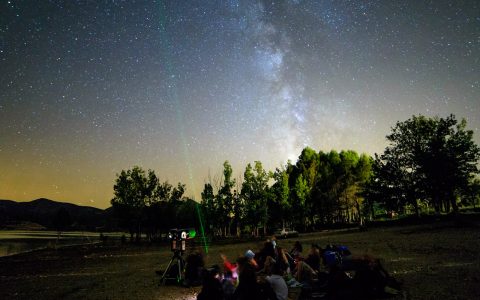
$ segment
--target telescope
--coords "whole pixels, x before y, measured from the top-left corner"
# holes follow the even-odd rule
[[[170,229],[168,235],[168,239],[169,237],[171,247],[171,251],[176,252],[176,251],[185,252],[186,248],[186,241],[195,238],[196,234],[196,232],[194,228],[177,229],[176,228],[174,229]]]
[[[183,282],[184,278],[184,270],[186,264],[182,256],[186,249],[186,244],[187,240],[190,240],[196,237],[196,232],[194,228],[189,228],[179,229],[175,228],[169,230],[168,237],[170,241],[171,250],[173,253],[171,260],[170,260],[166,269],[163,273],[160,280],[164,285],[167,280],[170,280],[178,283]]]

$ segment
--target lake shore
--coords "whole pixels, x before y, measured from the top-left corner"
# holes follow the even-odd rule
[[[174,286],[159,286],[159,276],[155,274],[156,270],[164,269],[171,258],[171,252],[167,246],[139,246],[112,244],[91,245],[66,247],[58,249],[47,249],[0,258],[0,299],[182,299],[189,300],[195,298],[200,288],[186,288]],[[355,255],[365,253],[381,258],[388,271],[397,279],[403,283],[405,292],[409,299],[472,299],[480,297],[480,259],[478,252],[480,245],[480,232],[476,226],[463,226],[450,222],[441,222],[432,224],[409,226],[399,226],[372,229],[360,232],[347,232],[335,234],[306,234],[297,238],[277,241],[280,245],[288,250],[297,239],[308,249],[308,243],[315,242],[323,246],[329,243],[347,245]],[[228,245],[212,245],[205,256],[207,265],[220,264],[219,254],[224,253],[233,259],[248,249],[256,250],[259,246],[259,241]]]
[[[0,257],[14,255],[38,250],[51,248],[56,249],[71,245],[79,245],[100,243],[101,239],[100,232],[72,231],[61,232],[45,230],[0,230]],[[117,232],[111,232],[109,233],[103,233],[104,239],[109,240],[115,239],[120,240],[120,237],[125,233]]]

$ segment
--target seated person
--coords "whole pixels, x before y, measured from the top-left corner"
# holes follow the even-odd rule
[[[186,259],[185,274],[185,278],[184,285],[189,286],[196,286],[202,284],[202,274],[205,265],[203,256],[199,251],[194,251],[188,255]]]
[[[233,265],[223,253],[220,255],[223,261],[224,269],[225,271],[223,272],[231,271],[229,272],[235,273],[237,268],[237,266],[234,262]]]
[[[275,259],[276,257],[275,249],[274,245],[271,241],[267,240],[264,244],[262,249],[257,253],[256,257],[256,261],[258,266],[257,268],[262,270],[266,261],[267,257],[271,257]]]
[[[320,270],[321,258],[321,253],[320,255],[321,250],[319,246],[315,244],[312,244],[310,250],[309,254],[305,260],[305,264],[306,262],[311,268],[317,272],[321,271]]]
[[[235,273],[237,269],[237,264],[231,263],[228,259],[225,254],[220,254],[221,258],[222,258],[225,270],[227,270],[233,273]],[[255,259],[255,252],[254,254],[252,250],[247,250],[245,253],[244,258],[256,269],[258,269],[258,264]]]
[[[224,295],[223,291],[222,286],[219,279],[219,266],[215,266],[211,268],[204,271],[202,289],[197,296],[197,300],[224,300]]]
[[[283,277],[283,273],[284,273],[280,266],[277,264],[273,264],[271,271],[272,275],[268,276],[267,276],[265,280],[269,283],[275,293],[278,300],[286,300],[288,296],[288,288],[285,281]]]
[[[255,257],[255,253],[251,250],[247,250],[244,255],[248,260],[249,264],[250,264],[257,270],[259,269],[259,265],[256,260]]]
[[[306,262],[302,261],[298,261],[296,265],[295,273],[294,274],[295,280],[303,284],[305,284],[310,285],[317,278],[318,274],[313,268],[309,266]]]
[[[281,270],[282,271],[288,273],[290,273],[290,263],[293,263],[293,259],[292,261],[290,261],[288,253],[285,252],[282,247],[277,246],[276,249],[277,256],[276,257],[276,263]]]
[[[271,275],[272,273],[271,274],[274,265],[277,264],[277,261],[273,258],[270,256],[269,255],[266,259],[262,269],[258,271],[257,270],[257,275]]]
[[[293,248],[292,249],[289,253],[291,257],[293,257],[295,259],[301,257],[301,254],[303,250],[303,248],[300,242],[298,241],[296,241]]]
[[[320,261],[321,263],[320,247],[312,243],[308,257],[304,260],[297,259],[293,273],[296,280],[301,283],[309,285],[312,284],[315,279],[317,279],[318,275],[320,272]]]
[[[233,273],[227,270],[224,273],[224,275],[223,279],[221,283],[222,285],[222,289],[224,294],[225,300],[231,300],[235,291],[235,286],[237,282],[237,280],[236,276],[234,277],[233,278]]]
[[[330,291],[332,295],[334,295],[342,292],[344,286],[349,284],[351,292],[360,297],[369,298],[381,296],[385,293],[385,289],[387,286],[392,290],[400,291],[401,288],[399,283],[389,275],[380,262],[380,260],[368,255],[358,256],[351,255],[344,259],[340,265],[331,267],[330,274]],[[353,275],[349,277],[344,275],[347,273],[352,273]]]
[[[256,276],[255,267],[250,263],[246,257],[242,257],[237,260],[237,269],[239,273],[239,283],[233,295],[232,300],[277,300],[276,296],[271,287],[268,283],[264,284],[259,283]]]

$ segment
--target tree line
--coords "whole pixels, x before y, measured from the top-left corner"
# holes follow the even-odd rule
[[[303,230],[317,228],[326,224],[360,222],[362,217],[361,210],[363,198],[360,194],[363,184],[368,181],[371,175],[372,158],[364,154],[359,155],[354,151],[343,151],[317,152],[307,146],[301,153],[295,165],[290,162],[272,172],[266,172],[259,160],[247,165],[243,174],[243,180],[238,191],[233,189],[235,182],[231,177],[232,171],[228,161],[224,162],[223,183],[215,194],[211,183],[206,183],[202,195],[202,207],[205,212],[208,228],[218,235],[238,235],[242,232],[254,235],[265,234],[272,228],[285,227],[293,227]]]
[[[176,187],[167,182],[169,181],[161,182],[153,170],[144,171],[141,167],[136,166],[127,171],[123,170],[117,176],[114,186],[114,197],[111,201],[112,206],[117,217],[120,227],[128,230],[131,236],[131,240],[139,241],[142,234],[146,234],[147,240],[154,240],[159,238],[160,234],[173,227],[196,226],[196,220],[194,215],[196,204],[194,200],[184,197],[185,189],[185,184],[178,183]]]
[[[454,115],[445,118],[417,116],[396,124],[386,139],[389,143],[383,154],[373,157],[350,150],[324,152],[305,147],[294,164],[290,161],[273,171],[266,171],[259,160],[246,165],[242,179],[233,179],[233,169],[228,160],[223,163],[223,171],[220,177],[205,183],[199,203],[185,197],[185,184],[179,183],[175,188],[167,182],[161,183],[153,170],[144,171],[139,167],[118,173],[114,187],[114,197],[111,202],[121,225],[138,238],[144,232],[150,239],[172,227],[179,226],[199,226],[201,220],[207,234],[219,236],[228,236],[246,234],[256,236],[269,233],[273,228],[292,227],[298,230],[311,230],[338,224],[355,223],[362,224],[366,219],[373,220],[378,210],[405,213],[412,211],[418,215],[422,209],[431,207],[436,213],[458,211],[459,206],[478,203],[480,192],[480,181],[476,176],[479,172],[478,164],[480,150],[473,140],[473,131],[467,130],[465,119],[458,122]]]

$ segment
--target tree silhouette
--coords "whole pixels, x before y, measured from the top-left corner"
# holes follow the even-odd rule
[[[385,203],[388,207],[403,206],[412,203],[418,215],[418,201],[432,205],[437,213],[443,211],[458,210],[457,198],[466,193],[473,178],[479,171],[477,164],[480,157],[480,150],[473,140],[473,131],[466,129],[466,120],[458,122],[453,114],[445,118],[429,118],[420,115],[396,124],[392,129],[392,133],[386,137],[389,144],[382,155],[376,156],[374,169],[375,173],[375,184],[369,187],[371,193],[375,193],[374,189],[381,189],[386,196]]]

